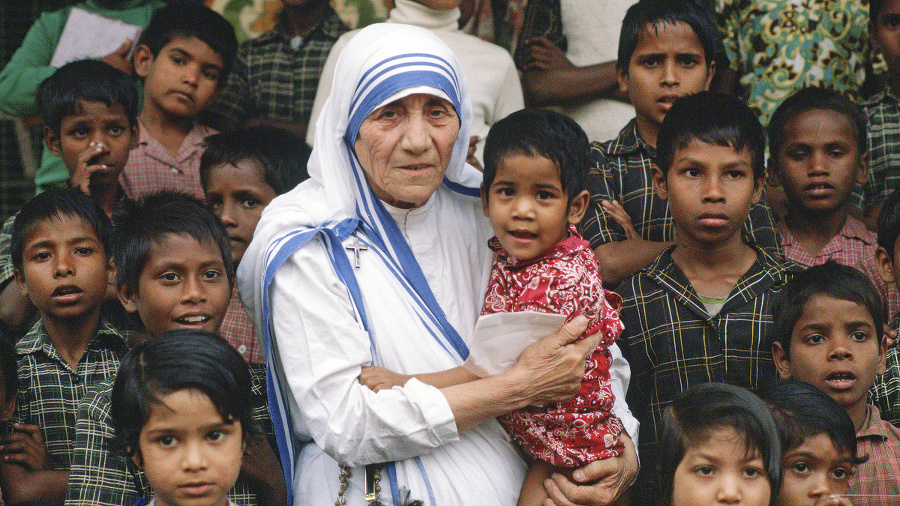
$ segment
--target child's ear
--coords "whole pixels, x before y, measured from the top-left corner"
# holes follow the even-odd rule
[[[53,154],[57,156],[61,156],[60,136],[55,133],[49,126],[44,126],[44,139],[49,151]]]
[[[779,377],[784,380],[791,379],[792,377],[790,366],[790,360],[788,355],[782,347],[780,342],[777,341],[773,343],[772,348],[773,357]]]
[[[144,78],[148,75],[149,71],[154,59],[154,55],[146,44],[140,44],[135,49],[133,57],[133,63],[135,72],[139,77]]]
[[[120,302],[127,312],[132,313],[137,313],[138,309],[136,301],[137,295],[128,287],[124,284],[123,284],[117,288],[117,295]]]
[[[864,184],[868,182],[869,176],[869,155],[868,151],[860,156],[858,171],[856,182],[860,184]]]
[[[617,67],[616,71],[617,73],[617,79],[619,84],[619,88],[622,93],[627,94],[628,90],[628,86],[627,81],[628,75],[626,70],[621,68]]]
[[[19,269],[14,269],[14,273],[15,279],[20,288],[21,294],[25,297],[29,297],[28,289],[25,280],[24,276]]]
[[[480,193],[483,210],[483,212],[486,217],[489,217],[488,198],[487,194],[487,190],[482,182],[480,186]]]
[[[140,132],[140,128],[138,123],[136,123],[131,126],[131,133],[132,137],[130,145],[130,150],[136,149],[139,143]]]
[[[874,254],[875,258],[875,262],[879,275],[886,284],[890,285],[894,284],[897,278],[893,270],[893,262],[888,252],[885,248],[879,246],[876,249]]]
[[[590,193],[586,190],[584,190],[575,196],[569,206],[568,219],[568,224],[576,225],[581,222],[586,212],[590,199]]]
[[[778,167],[776,159],[769,157],[767,160],[767,166],[768,184],[773,187],[777,187],[781,185],[780,177],[778,171]]]
[[[713,59],[710,63],[708,71],[708,75],[705,84],[704,90],[707,91],[710,89],[712,81],[715,75],[716,71],[716,63]]]
[[[144,470],[143,461],[140,451],[140,449],[133,454],[131,458],[137,468],[142,471]],[[128,448],[129,452],[132,448]]]
[[[754,189],[753,194],[751,200],[751,204],[754,205],[758,204],[761,200],[762,192],[764,188],[766,180],[766,176],[764,172],[760,177],[756,178],[754,182]]]
[[[651,168],[651,177],[653,181],[653,186],[657,194],[661,200],[667,200],[667,185],[665,173],[655,164]]]

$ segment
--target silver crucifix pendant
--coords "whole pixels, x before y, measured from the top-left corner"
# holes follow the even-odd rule
[[[353,250],[355,258],[355,268],[361,268],[360,259],[360,252],[368,249],[366,245],[362,244],[356,236],[353,236],[353,242],[345,247],[344,249]]]

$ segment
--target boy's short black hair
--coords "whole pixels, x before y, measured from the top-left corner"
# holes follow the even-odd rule
[[[26,203],[16,216],[11,233],[11,242],[10,246],[14,268],[24,275],[24,247],[29,237],[41,222],[53,219],[59,219],[64,215],[81,218],[92,227],[104,249],[104,253],[107,261],[111,255],[110,240],[110,223],[108,217],[95,201],[77,189],[64,187],[50,189],[37,195]]]
[[[704,442],[713,430],[731,428],[744,437],[748,451],[755,447],[761,456],[771,488],[770,504],[774,504],[782,477],[782,452],[779,432],[770,410],[760,398],[747,390],[733,385],[715,382],[696,385],[680,393],[665,410],[664,414],[659,456],[661,492],[666,504],[671,504],[675,471],[690,446]]]
[[[869,21],[873,26],[877,26],[877,18],[884,7],[886,3],[886,0],[869,0]]]
[[[879,346],[883,338],[884,315],[880,296],[872,282],[867,276],[855,268],[832,261],[811,267],[794,275],[775,299],[772,306],[773,328],[776,342],[779,342],[785,354],[790,358],[790,343],[795,325],[801,317],[810,298],[816,295],[827,295],[837,299],[853,302],[866,308],[872,317]]]
[[[248,366],[239,353],[224,339],[206,331],[190,329],[180,329],[166,332],[131,349],[122,359],[111,393],[111,414],[117,445],[129,456],[140,455],[138,442],[141,430],[150,417],[152,406],[162,404],[160,397],[185,389],[195,389],[207,395],[227,424],[236,421],[241,423],[244,441],[248,442],[260,432],[253,417],[250,387],[251,379]]]
[[[724,48],[713,12],[703,0],[641,0],[628,9],[623,20],[619,41],[617,67],[627,74],[629,70],[629,64],[633,53],[643,32],[648,29],[658,29],[661,24],[673,25],[679,22],[684,22],[692,28],[704,48],[706,64],[708,69],[720,54],[724,54]]]
[[[148,25],[142,32],[137,43],[146,46],[155,58],[163,48],[177,37],[195,37],[206,43],[221,57],[223,64],[222,72],[219,77],[219,84],[222,85],[230,72],[236,55],[238,43],[233,26],[220,14],[207,7],[201,2],[182,0],[176,0],[159,9],[153,14]]]
[[[772,409],[775,420],[780,432],[783,454],[803,444],[806,438],[824,434],[828,436],[835,448],[850,454],[853,465],[857,465],[867,460],[858,458],[856,432],[853,422],[842,406],[820,389],[806,382],[791,379],[777,382],[768,389],[763,397]]]
[[[230,286],[234,281],[234,274],[229,237],[222,224],[209,208],[193,196],[176,191],[164,190],[146,196],[139,201],[124,201],[113,215],[113,234],[112,238],[113,260],[116,270],[116,283],[118,287],[126,286],[135,294],[139,293],[139,281],[141,273],[149,260],[154,247],[173,235],[187,235],[200,242],[211,240],[219,247]]]
[[[307,163],[312,150],[305,142],[285,130],[269,126],[255,126],[231,132],[224,132],[205,137],[206,148],[200,159],[200,174],[202,186],[206,189],[210,168],[223,163],[235,164],[246,159],[254,160],[260,163],[265,180],[278,195],[288,192],[301,182],[309,178]]]
[[[880,211],[877,224],[877,241],[878,245],[886,250],[892,262],[894,261],[895,247],[897,240],[900,235],[900,189],[892,192],[884,202]]]
[[[580,193],[585,190],[590,164],[590,144],[584,131],[574,120],[564,114],[544,109],[524,109],[511,114],[492,125],[485,141],[484,156],[484,175],[483,182],[485,190],[489,189],[495,177],[497,167],[505,157],[517,155],[532,157],[544,157],[554,162],[558,167],[561,185],[567,194],[569,203]]]
[[[772,116],[768,125],[768,136],[770,153],[773,160],[777,162],[780,150],[784,142],[786,124],[798,115],[811,110],[828,110],[836,112],[846,117],[850,124],[857,147],[857,153],[859,157],[867,152],[867,120],[863,111],[853,102],[849,98],[834,90],[818,87],[808,87],[800,90],[782,102]]]
[[[136,85],[131,77],[104,62],[97,60],[82,60],[69,63],[59,68],[39,85],[36,96],[38,108],[45,124],[59,137],[62,123],[64,117],[79,113],[83,101],[103,103],[107,106],[122,105],[131,126],[137,125],[138,95]]]
[[[741,100],[731,95],[708,91],[704,91],[677,99],[665,116],[659,130],[657,138],[657,164],[666,176],[674,160],[675,151],[693,140],[697,140],[721,146],[728,146],[739,152],[746,148],[750,150],[754,178],[759,179],[765,175],[765,137],[763,129],[756,116]]]

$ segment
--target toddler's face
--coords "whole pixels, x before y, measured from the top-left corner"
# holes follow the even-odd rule
[[[771,494],[771,488],[762,458],[758,450],[752,446],[748,449],[745,437],[729,426],[710,431],[709,437],[700,443],[688,448],[674,474],[672,506],[690,506],[723,504],[753,506],[768,506]]]
[[[224,506],[227,502],[226,495],[236,481],[242,464],[243,444],[241,421],[227,422],[207,395],[199,390],[183,389],[160,396],[160,403],[150,403],[150,417],[142,428],[138,438],[139,452],[134,458],[136,464],[144,470],[159,506]]]
[[[531,260],[540,256],[568,236],[568,225],[579,223],[587,207],[588,193],[584,190],[569,206],[567,192],[562,188],[558,165],[551,160],[542,156],[517,155],[503,157],[497,165],[495,177],[489,188],[482,188],[482,201],[485,215],[490,218],[495,235],[509,254],[521,261]]]
[[[820,504],[832,495],[841,495],[847,492],[850,477],[853,471],[853,458],[848,451],[838,449],[827,434],[823,433],[806,437],[802,444],[787,451],[783,458],[784,468],[783,481],[777,500],[777,506],[813,506]]]

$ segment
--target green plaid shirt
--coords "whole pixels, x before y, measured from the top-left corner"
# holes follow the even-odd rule
[[[895,426],[900,427],[900,344],[896,344],[887,350],[886,367],[886,373],[877,377],[869,393],[868,403],[877,407],[881,414],[882,419],[889,422]],[[894,330],[900,330],[900,313],[887,324]]]
[[[309,122],[320,76],[330,51],[337,39],[348,30],[336,13],[329,7],[317,27],[308,34],[296,51],[291,46],[291,35],[285,19],[279,18],[275,29],[241,44],[234,65],[223,90],[202,114],[201,122],[224,132],[242,127],[247,120],[260,116],[269,119],[304,124]]]
[[[11,237],[13,225],[16,213],[8,218],[0,229],[0,291],[9,283],[13,281],[14,275],[14,267],[11,254]]]
[[[625,328],[617,343],[631,367],[632,377],[627,396],[628,407],[641,423],[639,439],[640,456],[643,462],[656,462],[657,443],[664,410],[679,393],[693,385],[710,382],[724,382],[755,390],[763,388],[776,379],[776,372],[772,355],[771,302],[793,273],[802,270],[790,262],[775,259],[762,249],[756,248],[758,259],[738,281],[717,316],[709,316],[703,303],[685,275],[672,260],[673,246],[661,253],[654,262],[622,283],[616,291],[624,298],[620,316]],[[643,485],[631,488],[636,491],[646,489],[650,498],[654,497],[653,466],[646,466],[641,473]]]
[[[124,336],[102,317],[96,335],[89,344],[75,370],[61,358],[51,341],[42,321],[38,321],[26,335],[17,343],[19,391],[14,422],[39,425],[44,439],[50,466],[54,469],[68,469],[75,439],[75,420],[79,403],[92,386],[115,376],[120,359],[128,349]]]
[[[851,200],[857,207],[866,208],[883,202],[895,189],[900,188],[900,173],[897,169],[900,165],[900,100],[886,84],[883,90],[869,98],[862,104],[867,115],[870,170],[869,179],[860,192],[858,186]]]
[[[69,506],[129,506],[142,497],[152,497],[152,492],[144,473],[137,468],[132,461],[114,447],[115,438],[111,416],[111,395],[114,377],[96,386],[87,394],[78,409],[78,418],[75,427],[74,449],[65,504]],[[251,392],[253,405],[253,415],[269,439],[273,441],[274,435],[266,402],[265,370],[263,365],[251,364]],[[228,495],[235,503],[253,506],[260,503],[249,482],[241,475]]]
[[[674,230],[667,203],[656,195],[651,177],[651,170],[657,150],[639,137],[635,120],[631,120],[622,130],[617,138],[603,143],[594,142],[590,145],[593,164],[588,175],[587,188],[591,195],[588,210],[580,225],[582,236],[589,241],[592,249],[610,241],[622,241],[626,239],[625,231],[601,206],[601,200],[619,201],[629,216],[636,231],[644,240],[658,242],[673,241]],[[751,208],[742,233],[745,243],[758,245],[774,256],[782,256],[773,218],[763,195],[761,202]]]

